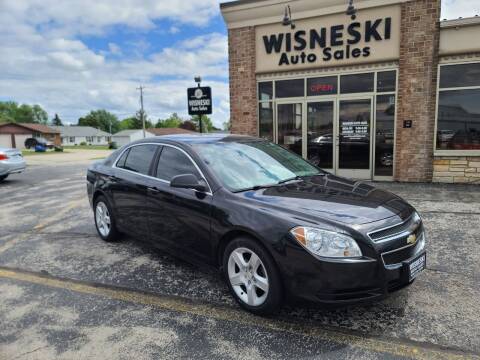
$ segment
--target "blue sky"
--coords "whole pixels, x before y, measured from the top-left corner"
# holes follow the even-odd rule
[[[56,113],[67,123],[76,123],[78,118],[93,109],[104,108],[116,114],[120,119],[133,115],[139,108],[137,87],[141,84],[145,86],[145,107],[150,119],[154,121],[175,112],[186,118],[186,87],[194,85],[193,76],[202,75],[205,85],[211,85],[214,98],[214,123],[218,126],[229,119],[228,74],[226,29],[220,13],[218,0],[185,0],[181,1],[163,0],[85,0],[81,1],[55,0],[0,0],[0,43],[3,47],[0,62],[0,100],[13,100],[21,103],[38,104],[45,108],[51,117]],[[452,18],[472,16],[480,13],[480,3],[469,0],[444,0],[442,4],[442,18]]]

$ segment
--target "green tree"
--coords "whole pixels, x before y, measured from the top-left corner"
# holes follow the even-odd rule
[[[63,126],[63,124],[57,113],[56,113],[53,119],[52,120],[52,125],[57,126]]]
[[[0,102],[0,121],[20,122],[29,123],[39,123],[46,124],[48,120],[48,114],[41,106],[37,105],[32,106],[27,104],[23,104],[19,106],[18,103],[9,101],[10,102]]]
[[[142,126],[141,111],[138,111],[135,116],[129,117],[124,119],[120,122],[119,127],[120,130],[135,129],[142,129]],[[145,122],[145,127],[146,129],[151,128],[153,128],[153,124],[150,122],[145,114],[146,119]]]
[[[219,130],[214,127],[212,122],[210,118],[206,115],[202,115],[201,120],[202,118],[202,128],[204,133],[210,132],[214,130]],[[198,128],[199,130],[199,116],[193,116],[191,119],[191,120],[195,125],[197,130]]]
[[[179,117],[177,113],[172,113],[169,118],[163,119],[159,119],[155,126],[157,128],[178,128],[183,122],[183,120]]]
[[[78,123],[79,126],[89,126],[108,132],[115,133],[119,131],[120,125],[117,116],[103,109],[99,109],[101,110],[90,111],[90,113],[83,117],[79,118]]]

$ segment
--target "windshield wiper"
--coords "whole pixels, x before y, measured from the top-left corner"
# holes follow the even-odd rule
[[[248,191],[252,190],[256,191],[257,190],[269,188],[277,186],[277,184],[268,184],[264,185],[257,185],[247,188],[245,188],[233,191],[232,192],[236,193]]]

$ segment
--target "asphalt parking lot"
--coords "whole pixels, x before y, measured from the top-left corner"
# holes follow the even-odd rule
[[[279,315],[268,318],[254,317],[238,309],[218,273],[196,267],[153,249],[130,237],[114,244],[102,242],[96,234],[85,188],[85,170],[92,157],[85,156],[65,161],[34,160],[25,173],[11,176],[0,185],[0,359],[153,359],[157,358],[260,359],[306,358],[349,359],[431,358],[435,359],[480,358],[480,187],[459,185],[381,183],[377,185],[398,194],[413,204],[423,216],[428,236],[427,270],[409,287],[393,294],[386,300],[370,305],[331,310],[297,305],[286,307]]]

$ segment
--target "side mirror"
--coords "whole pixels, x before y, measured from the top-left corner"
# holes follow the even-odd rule
[[[170,182],[170,186],[176,188],[180,188],[193,189],[200,192],[205,192],[207,189],[207,187],[204,180],[202,179],[199,180],[195,175],[191,174],[181,174],[183,175],[178,175],[172,178]]]

